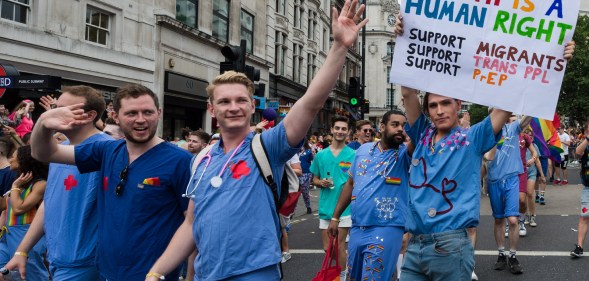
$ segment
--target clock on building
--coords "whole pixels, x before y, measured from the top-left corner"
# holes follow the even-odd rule
[[[389,14],[387,20],[389,26],[394,26],[396,21],[396,17],[392,14]]]

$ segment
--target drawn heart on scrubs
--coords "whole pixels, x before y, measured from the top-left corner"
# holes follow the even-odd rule
[[[582,209],[582,213],[587,213],[588,209],[585,207],[583,208]]]
[[[242,176],[246,176],[249,175],[250,169],[247,165],[247,164],[248,163],[243,160],[239,160],[236,164],[232,165],[230,169],[232,174],[232,178],[237,179],[239,180]]]

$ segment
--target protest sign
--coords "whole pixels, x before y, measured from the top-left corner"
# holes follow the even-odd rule
[[[396,83],[413,88],[510,111],[551,120],[554,114],[566,65],[563,55],[566,43],[571,42],[579,11],[580,0],[403,0],[401,11],[403,15],[404,34],[397,38],[390,78],[391,83]]]

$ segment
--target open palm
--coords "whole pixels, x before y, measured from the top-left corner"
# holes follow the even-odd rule
[[[82,108],[85,104],[77,104],[70,106],[57,108],[49,111],[45,112],[42,116],[44,120],[44,124],[46,128],[59,131],[69,130],[77,126],[81,126],[87,124],[92,121],[84,111]]]
[[[359,30],[369,21],[366,19],[358,23],[356,23],[360,20],[366,5],[361,5],[357,10],[358,0],[351,1],[347,0],[338,16],[337,8],[332,8],[332,31],[334,40],[350,48],[355,42],[358,36]]]

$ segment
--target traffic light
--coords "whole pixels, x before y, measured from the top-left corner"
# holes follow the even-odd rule
[[[364,99],[364,101],[362,105],[363,106],[362,111],[362,113],[367,114],[369,113],[370,107],[370,101],[368,99]]]
[[[353,108],[360,106],[360,100],[361,98],[360,93],[360,89],[359,78],[357,77],[350,77],[349,79],[348,92],[348,98],[350,106]]]
[[[236,46],[230,45],[222,47],[221,50],[222,55],[225,57],[225,61],[220,63],[220,74],[231,70],[244,73],[246,70],[245,62],[246,46],[246,41],[242,39],[240,46]]]
[[[224,72],[233,70],[234,71],[244,73],[251,81],[255,82],[260,80],[260,70],[252,66],[246,64],[246,40],[241,40],[240,46],[227,45],[221,48],[221,52],[225,58],[225,62],[220,62],[220,74],[223,74]]]

